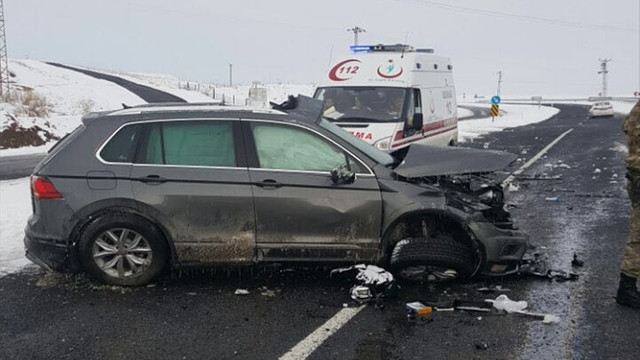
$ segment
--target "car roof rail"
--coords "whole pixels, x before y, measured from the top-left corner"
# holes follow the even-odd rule
[[[221,101],[216,102],[215,100],[211,102],[166,102],[150,103],[135,105],[131,106],[124,103],[122,103],[123,109],[142,108],[167,107],[193,106],[218,106],[225,105],[225,103]]]

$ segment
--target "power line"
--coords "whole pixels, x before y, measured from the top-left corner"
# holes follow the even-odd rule
[[[514,14],[498,11],[465,7],[432,1],[418,0],[395,0],[393,1],[406,2],[412,2],[428,6],[449,10],[490,16],[507,17],[527,21],[575,27],[601,29],[629,32],[638,32],[639,28],[629,28],[610,25],[579,22],[534,16]]]

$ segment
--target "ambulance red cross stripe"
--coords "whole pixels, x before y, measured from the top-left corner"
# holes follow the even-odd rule
[[[402,137],[402,132],[398,132],[394,138],[390,148],[395,148],[415,141],[434,136],[450,131],[457,129],[457,124],[458,120],[456,116],[455,118],[450,118],[428,123],[423,126],[423,128],[414,135],[403,139],[398,139],[398,135]]]

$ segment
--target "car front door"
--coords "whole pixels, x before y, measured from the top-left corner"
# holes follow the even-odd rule
[[[247,147],[249,172],[253,190],[257,225],[256,236],[258,255],[268,261],[305,261],[309,260],[324,261],[361,261],[375,259],[378,249],[382,213],[381,196],[377,180],[369,168],[335,143],[319,133],[299,125],[266,121],[242,120]],[[346,163],[356,175],[355,182],[337,184],[332,181],[331,170]]]
[[[252,191],[245,159],[240,124],[237,120],[208,120],[156,121],[145,124],[145,134],[139,148],[131,174],[134,194],[141,211],[154,217],[167,229],[172,238],[178,261],[187,264],[250,263],[255,260],[255,220]]]

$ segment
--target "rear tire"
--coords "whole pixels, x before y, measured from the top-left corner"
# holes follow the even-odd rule
[[[469,279],[478,267],[471,248],[447,235],[441,234],[432,238],[410,238],[402,240],[395,245],[390,260],[390,268],[398,278],[413,281],[444,281],[456,279]],[[423,269],[422,274],[419,269]]]
[[[79,239],[79,253],[83,266],[90,275],[103,282],[111,285],[128,286],[140,286],[148,283],[162,272],[168,263],[169,250],[164,237],[160,230],[147,220],[134,214],[113,212],[103,215],[86,226]]]

